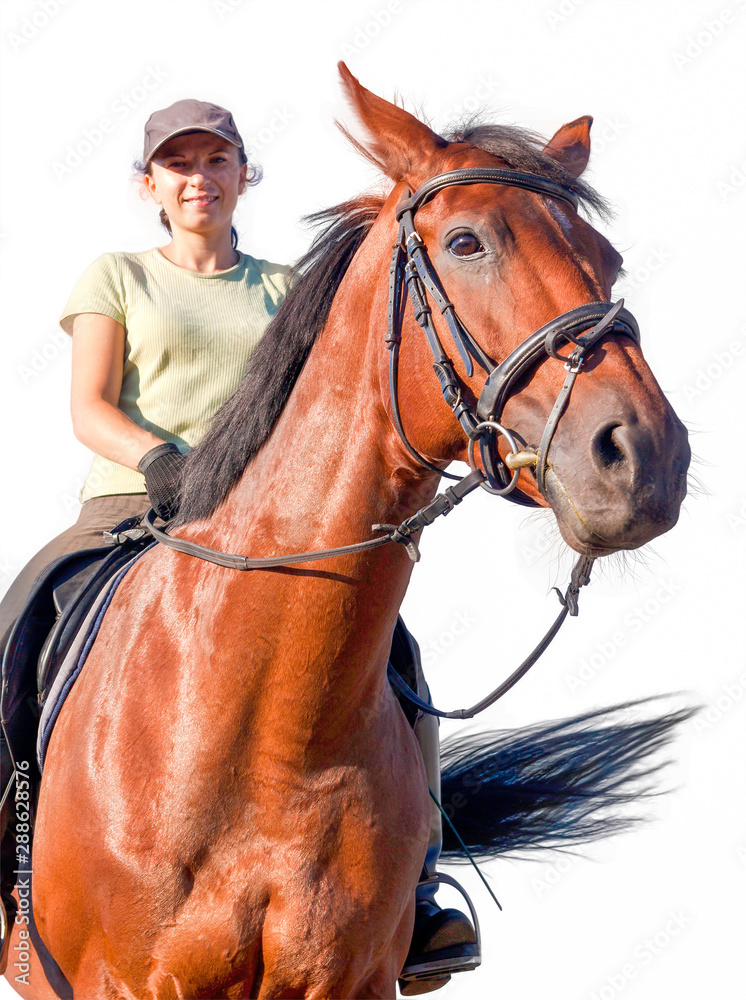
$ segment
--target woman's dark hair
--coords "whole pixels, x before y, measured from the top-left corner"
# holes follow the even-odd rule
[[[261,181],[263,173],[260,165],[250,163],[244,149],[240,147],[239,154],[242,164],[248,164],[246,186],[255,186]],[[141,180],[145,176],[152,176],[152,158],[146,163],[140,160],[136,160],[133,165],[137,178]],[[159,214],[161,224],[171,236],[172,233],[170,221],[165,211],[162,207]],[[231,230],[231,244],[233,249],[237,249],[238,241],[238,235],[236,230],[232,225]]]

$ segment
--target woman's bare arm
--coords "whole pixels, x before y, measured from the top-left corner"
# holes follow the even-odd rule
[[[76,316],[73,322],[71,411],[75,436],[90,449],[106,458],[135,470],[139,461],[146,452],[164,441],[160,438],[138,426],[117,407],[123,375],[125,336],[124,327],[111,317],[95,313],[84,313]]]

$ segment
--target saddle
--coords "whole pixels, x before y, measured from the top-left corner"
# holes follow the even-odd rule
[[[104,535],[101,546],[65,555],[52,562],[37,578],[24,608],[9,635],[2,657],[2,720],[13,762],[27,761],[32,785],[38,785],[40,770],[36,754],[37,731],[42,710],[45,706],[60,668],[73,646],[81,626],[104,589],[113,577],[155,541],[141,529],[137,528],[139,518],[129,518]]]

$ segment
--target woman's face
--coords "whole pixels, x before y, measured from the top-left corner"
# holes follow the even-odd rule
[[[238,197],[243,192],[246,182],[246,164],[241,163],[239,149],[213,133],[196,132],[175,137],[163,146],[152,160],[151,173],[145,176],[146,187],[156,202],[164,208],[174,233],[177,229],[206,235],[219,230],[229,229]]]

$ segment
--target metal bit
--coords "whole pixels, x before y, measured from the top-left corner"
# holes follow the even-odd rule
[[[537,453],[528,450],[524,450],[519,452],[509,452],[504,459],[506,466],[511,470],[534,466],[537,464],[538,458]]]

